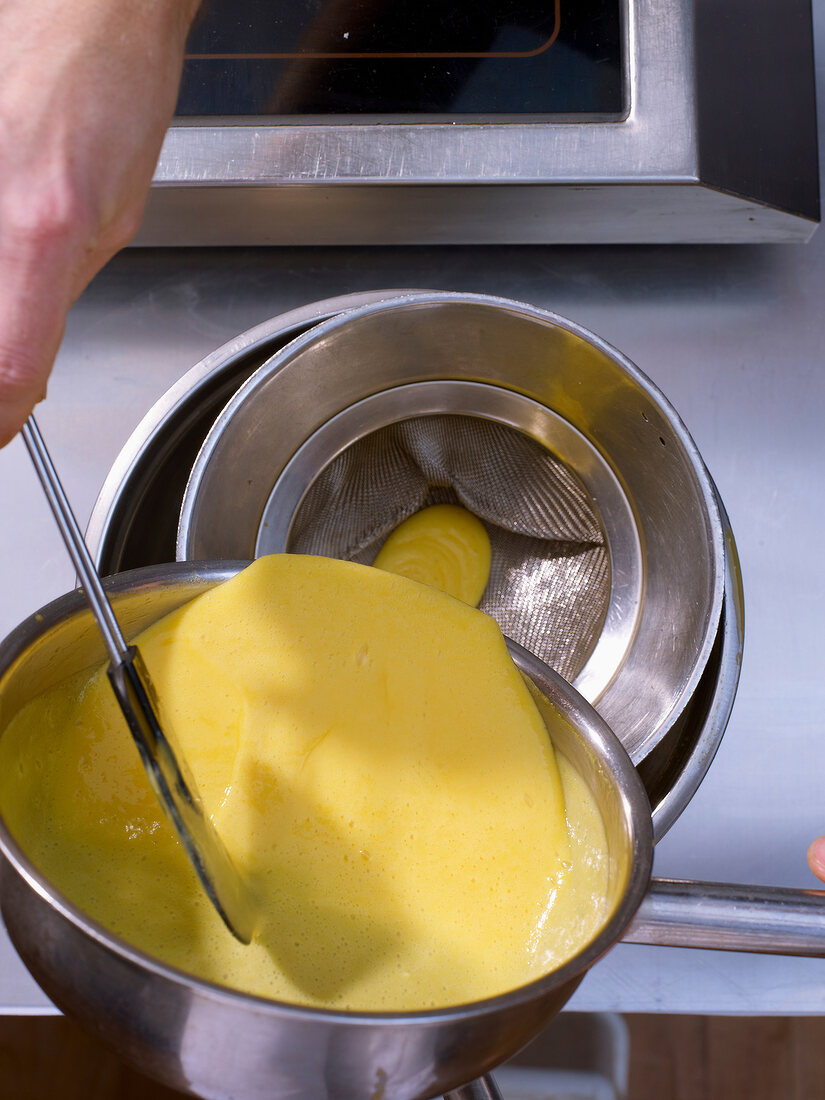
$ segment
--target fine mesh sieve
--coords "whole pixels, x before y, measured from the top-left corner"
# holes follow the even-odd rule
[[[490,579],[480,606],[497,620],[504,633],[535,654],[569,680],[573,680],[589,658],[604,623],[610,595],[610,561],[603,527],[589,493],[565,464],[535,440],[505,424],[466,415],[433,415],[413,418],[383,427],[356,441],[331,461],[313,482],[293,518],[287,548],[292,552],[327,555],[370,565],[389,534],[403,520],[432,503],[460,503],[483,522],[490,538],[492,555]]]
[[[553,411],[521,394],[483,383],[443,379],[398,386],[362,399],[321,425],[287,461],[268,496],[258,528],[255,555],[285,551],[328,555],[371,564],[387,536],[400,522],[430,503],[462,503],[486,525],[492,542],[491,576],[481,606],[499,622],[503,632],[570,679],[588,698],[597,698],[614,676],[632,641],[640,611],[644,569],[635,518],[622,488],[609,465],[587,439]]]

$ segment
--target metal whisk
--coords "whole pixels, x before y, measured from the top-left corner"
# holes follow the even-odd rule
[[[254,931],[255,913],[250,891],[205,812],[192,777],[161,726],[157,716],[157,700],[147,671],[136,646],[126,643],[34,417],[30,416],[22,431],[22,436],[84,590],[110,659],[108,676],[151,784],[210,900],[228,928],[241,943],[249,944]]]

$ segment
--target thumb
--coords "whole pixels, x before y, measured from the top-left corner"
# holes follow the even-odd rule
[[[13,350],[6,352],[0,351],[0,448],[10,442],[20,430],[36,404],[46,396],[46,382],[53,355],[45,362],[37,362],[32,358],[25,355],[19,355]]]
[[[19,255],[9,255],[8,251],[0,248],[0,448],[8,443],[17,433],[36,404],[45,396],[48,380],[63,334],[67,307],[66,282],[66,265],[48,266],[42,253],[39,261]]]

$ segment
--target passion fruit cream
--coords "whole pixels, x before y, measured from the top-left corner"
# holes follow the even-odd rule
[[[415,513],[393,530],[379,552],[373,564],[378,567],[435,587],[473,606],[480,602],[489,578],[491,563],[491,545],[486,529],[477,517],[461,506],[449,504],[431,505]]]
[[[137,641],[161,701],[161,716],[189,763],[209,813],[261,903],[260,926],[250,947],[235,942],[211,907],[153,796],[103,670],[75,678],[38,698],[15,716],[0,740],[0,807],[10,829],[35,865],[75,904],[126,941],[187,972],[252,993],[294,1003],[363,1010],[412,1010],[465,1003],[509,990],[555,967],[586,944],[602,923],[607,873],[603,825],[586,785],[554,748],[494,620],[446,594],[382,570],[322,558],[283,555],[264,558],[146,630]]]

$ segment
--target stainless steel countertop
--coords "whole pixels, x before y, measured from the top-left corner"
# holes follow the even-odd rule
[[[688,808],[656,850],[657,875],[810,887],[817,885],[804,862],[808,842],[825,831],[825,649],[822,626],[825,615],[825,428],[825,231],[819,230],[808,245],[756,246],[535,247],[130,251],[116,258],[80,300],[71,315],[48,398],[37,415],[79,517],[85,522],[111,463],[142,416],[175,379],[226,339],[264,319],[313,300],[357,290],[410,286],[501,294],[545,307],[583,324],[620,348],[665,391],[693,434],[728,510],[742,561],[746,609],[745,659],[733,716],[710,772]],[[825,961],[619,945],[588,976],[569,1007],[590,1010],[765,1014],[825,1013]],[[0,452],[0,634],[74,583],[73,572],[20,441]],[[0,933],[0,1011],[20,1014],[56,1011],[22,967],[6,937]],[[818,41],[825,42],[825,5],[816,0]],[[820,119],[825,119],[825,70],[819,65]]]

